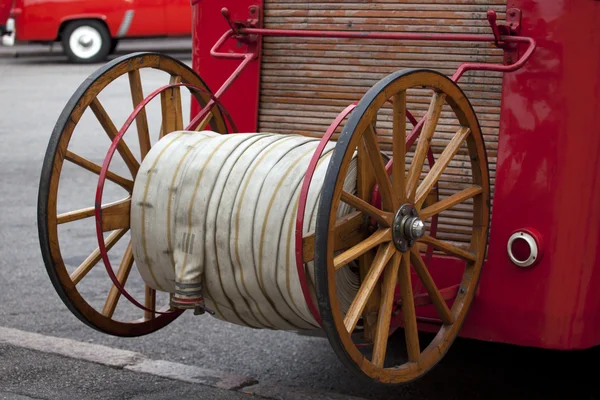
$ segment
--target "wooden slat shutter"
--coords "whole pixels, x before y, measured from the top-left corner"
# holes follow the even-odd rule
[[[358,100],[375,83],[389,73],[402,69],[419,67],[433,69],[451,76],[462,62],[502,63],[502,51],[487,43],[471,43],[412,41],[283,38],[265,38],[263,44],[259,117],[259,130],[280,133],[306,133],[322,135],[339,112],[352,102]],[[506,0],[380,0],[374,1],[344,0],[265,0],[265,27],[279,29],[321,29],[336,30],[491,34],[485,13],[490,9],[496,10],[499,21],[505,18]],[[498,135],[502,82],[502,74],[490,72],[470,72],[461,79],[460,83],[475,109],[485,137],[493,192]],[[469,237],[471,221],[471,204],[463,204],[441,215],[438,237],[465,246]],[[459,190],[471,181],[466,148],[450,166],[440,183],[439,196],[445,197]],[[458,127],[449,110],[445,109],[433,143],[433,149],[436,157]],[[418,119],[425,113],[430,98],[428,93],[416,91],[409,93],[409,109]],[[384,149],[391,124],[384,116],[378,123],[378,132]]]

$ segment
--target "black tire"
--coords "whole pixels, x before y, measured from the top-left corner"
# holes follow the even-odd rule
[[[68,23],[63,32],[61,41],[65,52],[70,62],[83,64],[86,63],[97,63],[105,60],[111,50],[112,42],[108,29],[102,22],[94,20],[79,20]],[[96,51],[86,52],[85,49],[86,45],[82,44],[81,47],[77,47],[73,42],[76,38],[72,36],[81,34],[81,29],[86,29],[93,37],[87,46],[91,46]]]
[[[118,46],[119,40],[117,39],[112,39],[111,41],[111,45],[109,50],[109,54],[114,54],[117,46]]]

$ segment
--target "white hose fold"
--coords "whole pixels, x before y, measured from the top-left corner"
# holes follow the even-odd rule
[[[306,305],[297,273],[295,255],[295,225],[301,186],[311,158],[320,140],[297,135],[284,135],[265,133],[222,135],[209,131],[199,132],[173,132],[159,141],[146,156],[137,175],[132,196],[131,223],[132,245],[137,267],[146,284],[157,290],[193,297],[201,294],[218,318],[243,326],[283,330],[299,330],[312,329],[318,326]],[[308,194],[304,226],[304,235],[315,230],[318,201],[334,145],[330,142],[321,156]],[[341,310],[347,310],[358,288],[358,276],[346,265],[335,274]],[[356,192],[356,166],[353,160],[343,188],[350,193]],[[314,267],[311,261],[305,265],[312,298],[316,298],[314,291]],[[353,210],[342,202],[338,212],[338,218]]]

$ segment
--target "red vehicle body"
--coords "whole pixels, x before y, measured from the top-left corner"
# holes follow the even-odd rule
[[[0,3],[0,35],[4,34],[5,32],[7,20],[8,20],[12,4],[12,0],[1,0]]]
[[[504,7],[521,11],[520,35],[533,38],[539,47],[531,58],[519,71],[503,74],[499,104],[494,202],[487,257],[477,295],[460,336],[491,341],[554,349],[584,349],[600,344],[600,251],[600,182],[596,164],[600,156],[600,32],[596,28],[600,22],[600,0],[569,0],[561,2],[542,0],[508,0]],[[344,14],[325,2],[312,2],[309,11],[297,10],[276,0],[230,0],[216,3],[195,1],[193,20],[193,66],[214,92],[233,72],[241,60],[211,57],[211,50],[228,26],[224,19],[215,17],[223,6],[229,8],[233,20],[247,20],[249,6],[277,10],[279,18],[265,18],[264,27],[273,28],[278,24],[295,23],[295,14],[305,19]],[[260,77],[265,74],[265,54],[259,51],[258,60],[249,64],[222,99],[241,132],[255,132],[270,128],[267,117],[260,119],[263,95],[275,89]],[[509,257],[507,244],[514,232],[530,233],[537,249],[537,260],[527,267],[518,267]],[[433,275],[441,282],[452,269],[445,257],[434,257]],[[297,97],[306,96],[305,106],[318,97],[315,93],[303,92]],[[450,13],[448,5],[431,5],[431,10]],[[311,74],[327,73],[314,62]],[[292,29],[311,29],[308,23]],[[227,50],[232,53],[240,50],[231,45]],[[462,11],[474,5],[455,6]],[[355,22],[367,14],[355,15]],[[312,61],[308,59],[301,62],[310,66]],[[488,5],[499,5],[496,0]],[[452,23],[452,18],[442,24]]]
[[[121,0],[98,1],[88,0],[47,1],[29,0],[16,0],[10,13],[14,23],[14,40],[25,42],[47,42],[62,41],[70,58],[74,61],[83,61],[90,59],[97,61],[103,58],[115,47],[118,40],[128,38],[189,36],[191,32],[191,10],[189,0],[137,0],[133,2]],[[90,23],[100,34],[100,40],[109,43],[102,43],[97,53],[87,57],[69,53],[69,43],[65,35],[70,32],[72,27]],[[0,25],[2,22],[2,3],[0,3]]]

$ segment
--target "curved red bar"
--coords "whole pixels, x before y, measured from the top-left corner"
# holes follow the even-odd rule
[[[295,242],[296,252],[296,264],[300,283],[305,300],[311,313],[319,325],[322,325],[320,314],[310,295],[307,278],[304,267],[303,252],[303,228],[306,204],[311,182],[319,159],[327,144],[340,124],[358,104],[354,102],[342,111],[331,124],[322,138],[310,161],[303,183],[300,194],[297,216],[296,217]]]
[[[221,108],[218,101],[213,95],[202,88],[190,84],[182,83],[176,83],[163,86],[159,88],[146,97],[134,110],[130,115],[113,140],[105,158],[99,175],[95,201],[95,217],[96,231],[99,251],[107,272],[111,280],[120,293],[130,301],[134,305],[142,310],[159,314],[169,314],[177,311],[160,312],[160,311],[149,309],[140,303],[121,285],[114,272],[110,262],[105,244],[102,228],[102,202],[104,186],[108,169],[119,143],[133,122],[141,111],[154,98],[162,92],[168,89],[181,86],[207,94],[211,96],[212,105],[216,105]],[[203,111],[208,112],[210,101]],[[194,125],[193,120],[186,129]]]

